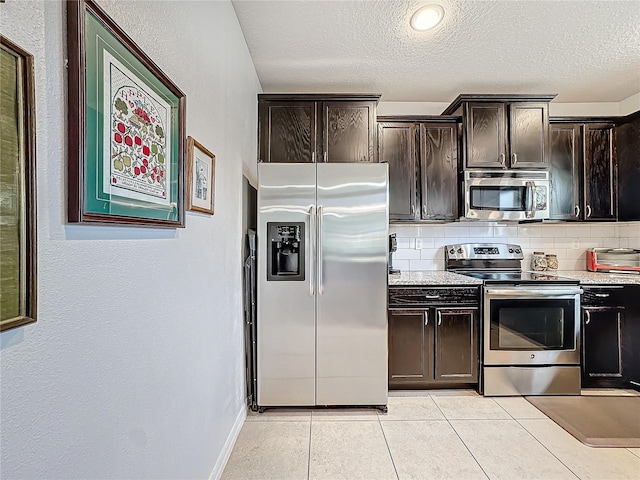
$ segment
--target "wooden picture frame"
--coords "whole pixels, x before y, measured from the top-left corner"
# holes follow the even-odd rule
[[[69,151],[67,171],[68,177],[68,223],[78,223],[164,227],[184,227],[184,201],[185,95],[107,14],[92,0],[69,0],[67,5],[68,83],[68,137]]]
[[[0,53],[2,57],[0,73],[0,115],[2,119],[2,161],[0,167],[0,235],[2,239],[2,285],[0,299],[0,332],[35,322],[37,318],[37,267],[35,121],[35,88],[34,59],[32,55],[5,37],[0,35]]]
[[[215,155],[198,142],[192,137],[189,136],[187,142],[187,209],[212,215],[214,214],[215,178]]]

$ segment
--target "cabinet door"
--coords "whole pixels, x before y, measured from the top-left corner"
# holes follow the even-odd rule
[[[582,149],[580,125],[574,124],[551,124],[550,129],[550,203],[550,218],[565,220],[579,220],[582,214],[581,185],[582,170],[580,165]]]
[[[622,378],[622,351],[621,346],[623,313],[625,309],[618,307],[582,307],[582,327],[583,379],[588,385],[589,381],[616,378]]]
[[[640,284],[634,285],[626,285],[623,290],[625,311],[624,318],[622,344],[622,368],[625,381],[630,382],[632,387],[636,389],[640,389]]]
[[[306,163],[313,162],[315,158],[316,138],[316,102],[276,102],[270,101],[259,103],[259,144],[260,152],[259,161],[277,163]]]
[[[400,220],[415,219],[417,215],[416,208],[417,201],[416,194],[417,169],[416,144],[415,140],[416,132],[416,124],[390,122],[378,123],[378,131],[379,158],[381,162],[387,162],[389,166],[389,216],[390,220],[402,219]]]
[[[640,221],[640,180],[640,116],[637,116],[633,121],[616,127],[616,161],[618,168],[618,221]]]
[[[616,215],[615,181],[613,151],[613,126],[606,124],[586,124],[583,131],[584,139],[584,155],[585,209],[584,218],[588,220],[615,219]]]
[[[506,142],[505,138],[506,122],[505,105],[501,103],[466,103],[464,109],[466,144],[466,166],[471,168],[478,167],[506,167]]]
[[[376,103],[372,101],[354,102],[343,101],[341,102],[323,102],[322,106],[323,132],[322,144],[323,148],[322,160],[328,162],[377,162],[374,148],[376,131],[375,126],[375,111]]]
[[[478,378],[478,340],[477,309],[470,309],[436,308],[435,345],[435,381],[468,382],[475,382]]]
[[[419,384],[433,380],[433,330],[432,321],[429,317],[430,310],[390,310],[388,315],[389,325],[388,333],[389,337],[389,386],[394,386],[412,384]]]
[[[549,133],[548,105],[544,103],[510,103],[509,108],[509,136],[510,164],[511,168],[545,168],[548,164],[547,154]]]
[[[429,124],[421,124],[420,145],[422,197],[421,213],[422,219],[454,219],[458,217],[457,159],[458,146],[457,125]]]

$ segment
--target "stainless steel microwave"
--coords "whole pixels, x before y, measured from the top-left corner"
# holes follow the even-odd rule
[[[475,170],[464,172],[464,190],[465,218],[483,220],[540,220],[549,218],[549,175],[547,171],[529,171],[513,170],[503,171]]]

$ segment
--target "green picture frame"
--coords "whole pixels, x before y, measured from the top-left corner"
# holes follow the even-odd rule
[[[67,170],[68,180],[68,222],[113,225],[131,225],[175,228],[184,226],[185,103],[187,97],[106,13],[92,0],[72,0],[67,3],[67,29],[69,66],[68,125],[69,154]]]

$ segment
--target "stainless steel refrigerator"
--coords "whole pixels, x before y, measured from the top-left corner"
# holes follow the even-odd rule
[[[257,398],[259,407],[278,406],[362,405],[384,407],[387,403],[387,338],[388,164],[274,164],[260,163],[258,167],[258,187]]]

